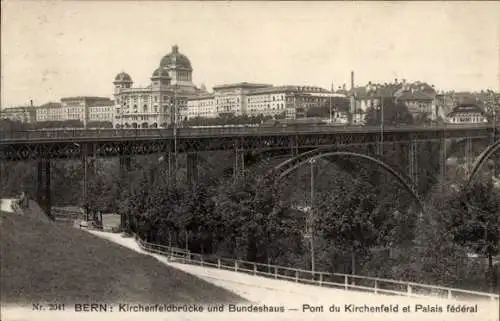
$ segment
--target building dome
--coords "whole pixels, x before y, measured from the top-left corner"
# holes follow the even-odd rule
[[[153,78],[159,77],[166,78],[170,78],[168,71],[166,69],[162,69],[158,68],[153,72],[152,77]]]
[[[120,72],[115,78],[115,82],[132,82],[132,80],[129,74],[128,74],[124,72]]]
[[[191,64],[188,58],[184,55],[180,53],[177,45],[172,46],[172,52],[163,57],[160,63],[160,68],[165,69],[179,69],[192,70]]]

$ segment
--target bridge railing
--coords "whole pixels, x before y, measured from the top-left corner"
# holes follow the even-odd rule
[[[320,272],[275,265],[218,257],[210,255],[203,255],[190,252],[186,250],[146,242],[136,237],[137,244],[145,251],[165,256],[170,260],[183,263],[209,267],[277,279],[318,286],[368,292],[379,294],[394,295],[414,297],[434,297],[452,299],[484,299],[499,300],[499,294],[474,291],[410,282],[382,278],[336,273]]]
[[[148,137],[157,138],[172,138],[174,135],[174,129],[170,128],[152,128],[144,129],[138,128],[136,129],[59,129],[37,130],[13,131],[0,131],[0,141],[28,141],[66,139],[93,139],[97,138],[101,139],[112,138],[144,138]],[[270,126],[248,127],[229,127],[203,128],[181,127],[176,130],[175,134],[179,137],[193,137],[216,136],[261,135],[272,135],[305,133],[338,132],[376,132],[380,131],[380,126],[356,126],[344,125],[340,126],[320,125],[303,125],[299,126]],[[394,126],[389,125],[383,128],[385,132],[397,131],[428,130],[475,128],[492,128],[492,124],[464,124],[456,125],[448,124],[446,125],[416,125]]]

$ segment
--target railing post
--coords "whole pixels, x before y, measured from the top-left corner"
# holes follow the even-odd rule
[[[295,281],[298,282],[298,271],[295,271]]]
[[[255,263],[253,265],[254,275],[258,274],[257,273],[257,267]]]
[[[219,270],[221,267],[221,263],[220,259],[217,259],[217,266]]]
[[[323,278],[323,274],[321,273],[319,273],[319,285],[322,286]]]
[[[238,262],[239,261],[235,260],[234,267],[235,273],[238,269]]]
[[[204,263],[203,259],[203,256],[201,256],[200,259],[200,264],[202,267]]]
[[[448,289],[448,299],[451,300],[452,298],[452,293],[451,289]]]
[[[349,285],[348,280],[349,282],[348,278],[348,275],[345,275],[344,278],[344,282],[345,290],[348,290]]]
[[[374,293],[377,294],[378,292],[378,282],[376,279],[374,282]]]
[[[274,273],[276,280],[278,277],[278,268],[276,267],[274,267]]]
[[[407,296],[411,296],[412,294],[412,288],[410,284],[408,284],[407,287]]]

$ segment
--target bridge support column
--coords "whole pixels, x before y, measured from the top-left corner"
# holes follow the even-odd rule
[[[413,182],[413,186],[412,186],[415,192],[418,192],[419,186],[418,164],[417,153],[418,155],[418,143],[415,139],[411,139],[410,142],[408,159],[409,157],[408,166],[408,170],[409,176]]]
[[[36,196],[37,201],[46,214],[49,218],[53,219],[51,211],[51,165],[49,159],[39,159],[37,162],[37,170],[36,191],[37,195]]]
[[[88,191],[88,174],[89,148],[88,144],[83,144],[81,147],[81,155],[83,170],[83,188],[82,193],[83,205],[85,220],[88,221],[89,219],[89,212]]]
[[[177,173],[177,155],[174,151],[170,151],[166,156],[167,157],[168,165],[168,183],[173,185],[174,186],[176,185]]]
[[[493,165],[491,169],[492,177],[497,177],[498,170],[497,165],[498,161],[497,160],[494,156],[491,158],[493,162]],[[490,141],[490,145],[494,144],[497,140],[497,135],[498,129],[495,127],[494,126],[492,133]],[[494,124],[496,125],[496,116],[495,114]]]
[[[122,198],[126,188],[130,190],[130,183],[129,178],[131,177],[127,174],[131,171],[131,159],[130,155],[122,154],[119,158],[119,165],[120,187],[120,198]],[[120,226],[122,230],[123,230],[130,226],[130,221],[128,215],[125,213],[120,213]]]
[[[187,182],[189,186],[193,186],[197,183],[198,179],[198,153],[194,152],[192,153],[187,153]]]
[[[244,159],[245,155],[245,151],[236,147],[235,150],[235,154],[233,174],[233,178],[235,182],[239,179],[244,177],[245,165],[245,161]]]
[[[290,142],[291,154],[293,158],[299,154],[298,143],[298,136],[295,136],[291,138]]]
[[[446,138],[443,133],[441,137],[440,136],[439,153],[439,170],[438,185],[438,189],[441,194],[443,191],[446,176],[446,172],[447,153],[446,154],[447,149],[447,145]]]
[[[121,155],[119,159],[120,165],[119,169],[120,171],[120,178],[125,178],[130,170],[131,170],[131,157],[128,155]]]
[[[473,158],[472,139],[469,137],[467,137],[465,141],[465,164],[466,174],[467,178],[472,169],[472,162],[473,164],[472,156]]]

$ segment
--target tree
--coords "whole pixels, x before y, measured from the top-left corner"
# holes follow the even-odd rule
[[[492,181],[486,182],[476,182],[470,189],[466,191],[461,200],[462,208],[461,220],[457,219],[459,224],[455,224],[455,242],[470,248],[473,252],[483,255],[487,257],[490,277],[492,285],[496,286],[497,281],[493,269],[493,256],[499,253],[500,232],[499,228],[500,224],[500,195],[495,191]]]
[[[394,125],[403,124],[401,125],[413,124],[413,117],[404,103],[400,102],[395,103],[394,99],[384,99],[383,104],[383,117],[385,125]],[[381,111],[380,107],[372,107],[367,110],[366,121],[366,125],[380,125],[381,121]]]

